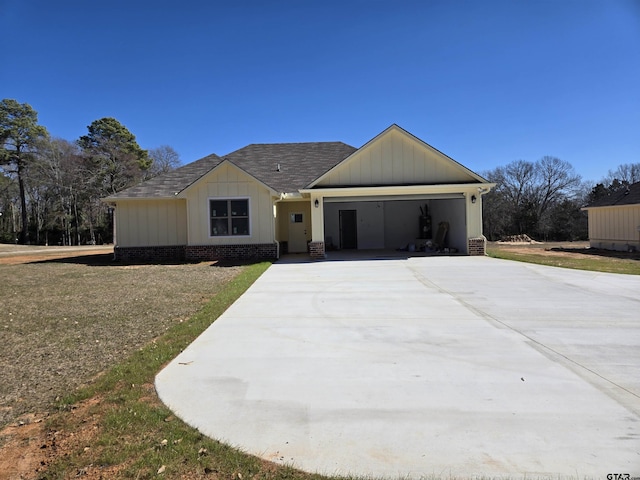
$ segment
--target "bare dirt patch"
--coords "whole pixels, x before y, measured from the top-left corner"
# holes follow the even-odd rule
[[[113,254],[113,246],[86,246],[64,247],[32,246],[16,245],[0,244],[0,265],[13,265],[58,259],[59,260],[81,256]]]
[[[488,245],[493,248],[498,248],[518,253],[565,257],[576,255],[589,249],[589,242],[543,242],[533,241],[529,242],[515,241],[501,241],[499,242],[492,242]]]

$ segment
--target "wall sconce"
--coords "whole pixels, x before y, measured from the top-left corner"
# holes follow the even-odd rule
[[[319,200],[317,199],[316,198],[314,204],[315,208],[318,208],[319,206]]]
[[[471,197],[471,201],[474,205],[475,204],[477,199],[475,195],[472,195]]]

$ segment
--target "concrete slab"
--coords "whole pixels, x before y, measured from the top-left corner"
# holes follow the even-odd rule
[[[275,264],[199,338],[157,376],[156,387],[161,399],[179,416],[205,434],[262,457],[313,472],[412,478],[427,476],[458,477],[603,477],[610,473],[640,474],[640,277],[575,271],[478,257],[425,257],[400,259]]]

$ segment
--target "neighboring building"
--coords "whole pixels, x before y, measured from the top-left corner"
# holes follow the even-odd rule
[[[583,208],[588,214],[589,241],[592,248],[599,248],[612,250],[633,251],[640,251],[640,181],[595,201]]]
[[[429,238],[435,238],[438,225],[448,223],[445,245],[453,251],[471,255],[484,255],[486,240],[482,234],[482,198],[494,185],[396,125],[392,125],[359,149],[340,142],[253,144],[222,157],[211,155],[104,199],[115,208],[114,238],[116,259],[132,260],[138,258],[204,260],[224,258],[278,258],[281,253],[308,252],[312,258],[323,258],[328,251],[335,249],[378,249],[419,248]],[[425,220],[428,212],[431,228]]]

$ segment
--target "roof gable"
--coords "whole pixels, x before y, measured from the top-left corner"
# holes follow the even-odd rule
[[[621,189],[595,201],[585,207],[586,208],[616,206],[620,206],[640,204],[640,182],[638,182],[630,185],[626,188]]]
[[[436,149],[394,124],[368,142],[345,160],[311,183],[311,187],[361,186],[409,185],[422,184],[435,185],[442,184],[487,183],[485,179]]]
[[[279,192],[274,191],[271,187],[237,165],[225,158],[212,169],[203,175],[190,185],[184,189],[182,196],[186,196],[192,189],[197,188],[197,184],[205,183],[213,179],[217,182],[224,183],[237,183],[240,177],[245,177],[244,181],[248,180],[257,184],[263,187],[274,195],[277,195]],[[234,171],[233,177],[230,179],[228,175],[230,171]]]

